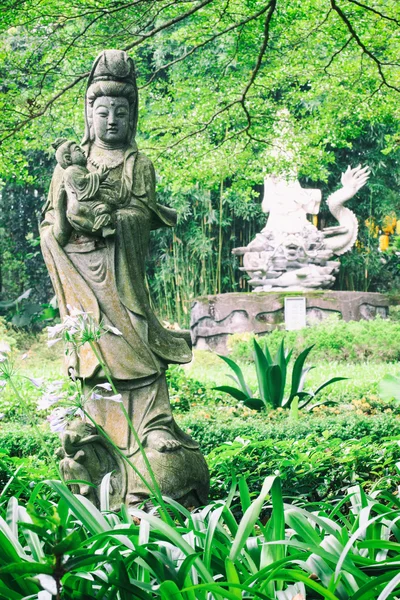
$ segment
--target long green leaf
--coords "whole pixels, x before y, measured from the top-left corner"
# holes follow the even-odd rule
[[[47,574],[52,575],[54,570],[52,565],[44,563],[34,562],[20,562],[16,563],[12,563],[6,566],[0,568],[0,573],[25,574]]]
[[[65,484],[55,480],[49,480],[48,483],[67,503],[71,511],[92,534],[98,534],[112,530],[110,526],[97,508],[88,500],[82,496],[75,495],[69,490]]]
[[[150,514],[140,511],[136,511],[135,514],[141,518],[147,520],[155,531],[161,532],[170,542],[174,544],[187,556],[195,553],[195,551],[180,534],[175,528],[164,522],[160,519]],[[194,564],[204,581],[213,581],[213,579],[200,557],[196,557]]]
[[[323,389],[328,386],[336,382],[345,380],[349,379],[346,377],[334,377],[326,381],[322,384],[315,390],[314,395],[315,396]]]
[[[228,557],[226,557],[225,562],[225,568],[226,576],[228,583],[233,584],[240,584],[240,579],[238,573],[232,560]],[[242,593],[240,588],[236,588],[231,585],[228,589],[231,594],[240,600],[242,597]]]
[[[249,387],[246,383],[242,371],[238,365],[231,359],[225,356],[219,355],[218,354],[219,358],[220,358],[226,362],[234,372],[237,377],[239,383],[243,392],[244,393],[251,397],[252,395],[251,391]]]
[[[110,509],[109,502],[110,488],[110,484],[112,473],[110,472],[105,475],[102,480],[100,486],[100,508],[102,512],[108,512]]]
[[[279,365],[270,365],[267,370],[266,377],[270,400],[274,408],[278,408],[282,405],[282,401],[284,393],[284,387],[283,376],[282,371]]]
[[[169,580],[163,582],[160,587],[161,599],[164,600],[185,600],[175,582]]]
[[[267,359],[258,342],[254,338],[253,342],[254,348],[254,358],[255,364],[258,383],[258,387],[260,396],[264,404],[271,402],[268,385],[267,378],[267,369],[271,366],[271,362]]]
[[[225,386],[221,386],[213,387],[212,389],[226,393],[230,395],[234,398],[239,401],[245,401],[250,398],[250,397],[241,390],[232,386],[228,386],[224,385]]]
[[[391,594],[400,584],[400,573],[398,573],[385,587],[379,595],[377,600],[386,600]]]
[[[31,518],[24,507],[20,506],[18,508],[18,518],[21,523],[21,527],[24,535],[29,546],[33,557],[36,561],[40,562],[44,560],[45,556],[40,539],[37,533],[30,529],[25,526],[27,524],[28,526],[33,524]]]
[[[314,346],[315,345],[311,345],[301,352],[294,363],[292,375],[291,388],[289,399],[291,400],[300,390],[299,388],[301,380],[304,364],[306,359],[308,355],[311,351]]]
[[[236,535],[233,542],[229,557],[234,563],[245,545],[250,535],[252,534],[254,526],[258,519],[266,498],[277,479],[275,476],[268,476],[265,480],[259,496],[255,499],[242,518]]]
[[[213,546],[214,536],[219,520],[220,520],[225,507],[221,505],[212,512],[211,516],[208,521],[208,525],[207,530],[205,544],[203,561],[206,568],[209,569],[211,564],[213,551]]]

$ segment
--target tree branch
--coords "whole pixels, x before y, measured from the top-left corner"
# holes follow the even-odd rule
[[[357,0],[347,0],[347,1],[360,7],[375,14],[383,19],[393,22],[400,26],[400,21],[392,17],[390,17],[373,8],[366,5],[362,3]]]
[[[256,78],[259,71],[268,45],[269,37],[269,32],[271,20],[276,7],[277,0],[270,0],[267,6],[268,13],[264,23],[264,31],[263,40],[257,57],[256,62],[249,79],[240,96],[219,109],[212,115],[208,121],[204,123],[200,128],[187,134],[172,144],[168,146],[168,150],[180,144],[187,139],[195,136],[205,131],[215,120],[218,116],[225,112],[230,110],[234,105],[240,104],[247,119],[247,126],[239,132],[242,133],[249,130],[251,126],[251,116],[245,103],[247,95]],[[158,155],[161,156],[165,150]],[[237,133],[232,134],[237,136]]]
[[[167,69],[175,64],[184,60],[195,52],[199,49],[203,47],[212,42],[223,35],[233,30],[245,25],[255,19],[256,19],[267,11],[270,5],[268,4],[256,13],[253,14],[238,23],[235,23],[227,28],[215,34],[203,42],[202,42],[195,46],[190,50],[185,53],[181,56],[160,67],[153,73],[148,81],[142,86],[138,89],[142,89],[146,87],[152,82],[159,72],[163,71]]]
[[[32,112],[29,116],[14,127],[6,134],[0,138],[0,145],[5,141],[17,133],[34,120],[43,116],[54,103],[58,100],[67,92],[73,88],[90,74],[90,70],[76,77],[71,83],[64,87],[46,102],[43,107],[35,112]],[[163,23],[159,26],[154,28],[149,32],[140,36],[140,39],[126,46],[123,50],[128,51],[164,30],[187,18],[215,0],[203,0],[187,11]]]
[[[382,68],[382,63],[366,46],[358,35],[349,19],[343,11],[337,4],[336,0],[331,0],[331,5],[333,10],[338,14],[340,18],[346,26],[349,31],[356,42],[363,51],[363,53],[369,57],[377,66],[378,71],[381,78],[385,86],[400,93],[400,88],[392,85],[388,82]]]

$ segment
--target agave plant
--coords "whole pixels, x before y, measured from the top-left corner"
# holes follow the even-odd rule
[[[313,367],[305,367],[305,362],[314,345],[308,347],[300,353],[294,362],[291,377],[289,394],[285,396],[285,390],[288,377],[289,365],[293,350],[287,352],[282,341],[273,359],[267,346],[263,350],[254,338],[254,359],[258,384],[258,397],[254,397],[251,389],[246,382],[242,371],[238,364],[228,357],[218,355],[221,359],[225,361],[233,371],[234,375],[227,375],[234,380],[238,387],[226,386],[219,386],[214,389],[227,393],[250,408],[258,410],[264,407],[283,408],[291,408],[294,413],[300,408],[312,409],[324,402],[310,404],[323,389],[336,382],[347,378],[341,377],[334,377],[324,382],[314,391],[303,391],[307,375]]]
[[[244,478],[239,481],[239,491],[233,486],[228,497],[192,513],[168,498],[168,515],[159,507],[148,513],[123,507],[119,513],[110,513],[107,501],[108,475],[101,489],[102,509],[98,510],[85,497],[73,495],[63,483],[52,481],[35,488],[26,507],[12,497],[4,507],[0,521],[0,600],[133,600],[248,600],[252,599],[273,600],[393,600],[400,595],[400,501],[396,495],[384,493],[367,496],[360,486],[352,488],[344,498],[336,503],[312,504],[310,508],[284,504],[278,477],[267,477],[259,495],[252,501]],[[242,516],[238,518],[231,508],[233,497],[240,499]]]

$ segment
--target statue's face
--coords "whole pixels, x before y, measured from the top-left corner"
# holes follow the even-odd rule
[[[100,141],[109,146],[117,147],[127,141],[129,130],[129,104],[127,98],[117,97],[103,96],[96,99],[93,106],[93,123],[95,139]]]
[[[83,166],[86,166],[87,162],[87,159],[85,154],[82,148],[75,144],[73,145],[72,145],[70,150],[71,160],[71,164]]]

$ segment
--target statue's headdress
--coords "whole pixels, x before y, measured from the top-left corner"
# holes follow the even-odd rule
[[[130,107],[129,142],[133,141],[136,134],[138,114],[138,96],[135,69],[133,61],[125,51],[117,50],[103,50],[95,60],[90,74],[88,80],[85,102],[85,134],[82,143],[87,144],[94,140],[93,125],[93,104],[96,98],[103,96],[125,97],[128,101]]]

